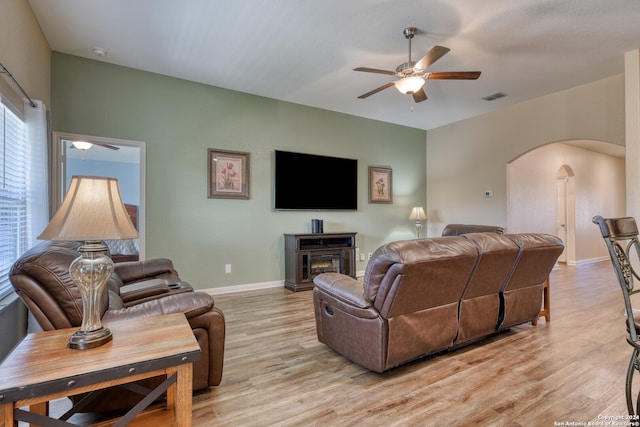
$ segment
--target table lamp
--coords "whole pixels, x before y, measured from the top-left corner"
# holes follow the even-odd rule
[[[77,249],[81,255],[72,262],[69,268],[69,272],[81,295],[83,306],[81,328],[70,337],[67,346],[73,349],[86,349],[100,346],[112,340],[111,331],[102,325],[100,315],[100,300],[107,282],[113,270],[113,263],[108,254],[108,249],[102,240],[108,239],[112,240],[137,238],[138,234],[128,215],[121,198],[117,179],[101,177],[73,176],[62,204],[48,225],[38,238],[43,240],[74,241],[80,240],[86,242]]]
[[[410,220],[415,220],[415,226],[416,236],[419,238],[422,230],[422,222],[420,221],[428,219],[422,207],[413,207],[409,217]]]

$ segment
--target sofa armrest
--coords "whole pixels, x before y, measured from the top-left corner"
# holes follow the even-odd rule
[[[151,279],[142,281],[123,286],[119,289],[122,300],[126,303],[143,298],[165,294],[169,292],[169,287],[166,281],[162,279]]]
[[[134,261],[118,263],[114,264],[114,271],[122,280],[126,284],[137,281],[145,280],[151,278],[163,278],[171,280],[180,281],[177,271],[175,270],[171,260],[163,258],[156,258],[142,261]]]
[[[187,319],[198,316],[211,310],[214,306],[214,300],[210,295],[203,292],[189,292],[170,295],[128,307],[116,309],[107,310],[102,318],[103,322],[110,322],[126,320],[130,320],[173,313],[184,313]]]
[[[223,367],[225,336],[225,319],[219,308],[215,307],[213,296],[203,292],[190,292],[169,295],[129,307],[120,307],[108,310],[102,318],[105,323],[130,320],[172,313],[183,313],[189,323],[200,348],[202,357],[193,364],[193,389],[196,390],[220,384],[222,376]]]
[[[314,285],[339,300],[357,307],[364,309],[371,306],[364,298],[363,284],[357,280],[349,276],[338,273],[322,273],[314,278]]]
[[[125,306],[142,303],[150,300],[167,296],[169,294],[173,294],[187,292],[193,292],[193,288],[188,283],[172,280],[154,278],[131,283],[120,287],[118,292]]]
[[[214,306],[211,310],[201,315],[189,318],[188,321],[201,348],[202,349],[208,349],[208,351],[203,351],[203,356],[200,361],[194,363],[193,368],[193,389],[196,390],[220,384],[222,378],[224,359],[225,329],[225,320],[222,311]],[[196,374],[208,371],[208,375]]]

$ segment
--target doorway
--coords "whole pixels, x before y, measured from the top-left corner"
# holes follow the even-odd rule
[[[574,252],[575,228],[575,220],[574,173],[570,166],[564,165],[557,171],[556,186],[557,197],[556,220],[556,234],[565,244],[565,249],[559,257],[558,262],[567,263],[567,260],[575,260]]]
[[[134,246],[137,253],[137,258],[143,261],[145,254],[145,211],[146,199],[145,192],[146,160],[145,146],[144,142],[58,132],[53,132],[53,139],[52,158],[56,160],[51,172],[51,214],[55,213],[61,204],[72,176],[76,175],[91,176],[107,176],[117,178],[122,199],[131,215],[139,234],[139,238],[135,241],[123,246],[130,252]],[[79,141],[90,143],[82,148],[77,147],[72,143]]]

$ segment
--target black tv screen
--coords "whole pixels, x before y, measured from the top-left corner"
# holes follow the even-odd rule
[[[357,160],[276,150],[275,155],[275,209],[280,210],[357,210]]]

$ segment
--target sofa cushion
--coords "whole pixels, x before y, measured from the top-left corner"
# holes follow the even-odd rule
[[[378,310],[391,310],[391,300],[387,301],[389,291],[394,290],[393,297],[393,311],[396,315],[402,312],[426,309],[433,304],[449,303],[453,299],[458,300],[478,255],[476,246],[464,238],[454,239],[440,237],[391,242],[380,247],[374,254],[365,271],[364,284],[364,299],[373,303]],[[444,288],[439,286],[429,289],[429,283],[435,285],[443,280],[454,283],[458,289]],[[396,286],[399,279],[404,282],[401,287]],[[423,293],[430,293],[427,299]]]
[[[564,249],[563,243],[558,237],[545,234],[521,233],[504,235],[521,247],[521,254],[518,260],[513,273],[502,289],[504,310],[501,317],[498,329],[502,330],[521,323],[536,319],[539,313],[542,301],[542,290],[544,282],[553,268],[558,258]]]
[[[468,283],[459,305],[459,325],[456,343],[463,343],[493,333],[499,321],[500,309],[500,293],[504,285],[513,272],[517,260],[520,255],[520,247],[510,239],[502,235],[493,233],[469,233],[462,237],[477,245],[480,256],[471,279]]]

